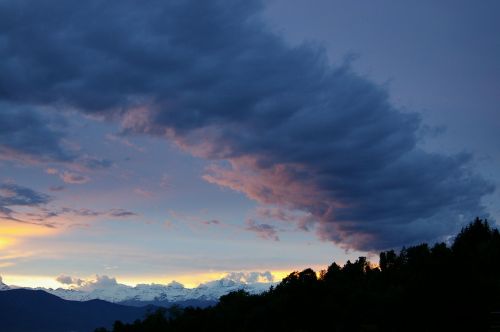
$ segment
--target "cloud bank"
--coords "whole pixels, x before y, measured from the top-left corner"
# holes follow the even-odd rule
[[[387,91],[353,72],[348,64],[330,65],[323,50],[309,44],[290,46],[268,28],[260,18],[261,2],[248,0],[199,2],[194,0],[141,2],[136,0],[106,1],[5,0],[0,3],[0,101],[14,105],[33,105],[54,111],[70,108],[122,122],[123,135],[140,133],[164,136],[194,155],[212,160],[214,164],[204,177],[209,182],[234,189],[263,204],[302,212],[314,219],[319,236],[349,248],[373,250],[438,239],[452,233],[474,216],[487,214],[480,200],[495,189],[493,185],[475,174],[470,165],[471,156],[464,154],[450,156],[423,151],[417,145],[421,120],[417,114],[400,112],[389,101]],[[9,146],[21,150],[24,145],[11,142]]]
[[[85,280],[78,278],[73,277],[65,275],[61,275],[56,278],[57,279],[55,280],[64,285],[71,285],[80,286],[84,284],[85,282]]]
[[[32,163],[42,161],[70,161],[75,157],[63,146],[65,135],[62,129],[63,119],[52,114],[47,115],[43,113],[27,107],[21,107],[8,103],[2,102],[2,95],[0,91],[0,160],[18,160]]]
[[[240,283],[250,283],[250,284],[259,282],[264,283],[271,283],[275,281],[275,279],[271,272],[266,271],[264,272],[230,272],[223,278],[230,280]]]
[[[88,292],[96,291],[119,287],[125,287],[132,288],[130,287],[119,283],[115,277],[104,275],[96,275],[92,278],[84,279],[63,274],[55,278],[55,280],[64,285],[72,286],[73,289]],[[276,281],[275,278],[270,271],[260,272],[253,272],[229,272],[225,274],[223,278],[217,280],[209,281],[204,284],[199,285],[215,285],[223,281],[231,281],[235,283],[241,284],[272,283]],[[166,285],[163,286],[175,286],[180,288],[184,288],[183,284],[173,281]],[[158,284],[151,284],[152,287],[161,285]],[[138,286],[150,286],[146,284],[141,284]]]

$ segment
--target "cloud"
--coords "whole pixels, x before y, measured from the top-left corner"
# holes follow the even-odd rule
[[[51,200],[50,196],[42,193],[37,192],[29,188],[17,185],[13,183],[2,183],[0,186],[0,206],[37,206],[41,205],[46,204]]]
[[[280,221],[290,223],[295,223],[299,229],[307,231],[311,229],[315,223],[315,217],[309,213],[305,213],[302,211],[294,211],[289,209],[285,209],[280,207],[266,207],[262,206],[257,208],[256,214],[258,218],[270,220],[275,221]]]
[[[135,216],[139,216],[138,215],[137,213],[122,209],[113,209],[106,213],[110,216],[119,218],[123,218]]]
[[[106,211],[99,211],[86,208],[82,208],[76,209],[67,207],[63,207],[59,212],[55,212],[57,215],[62,214],[68,214],[81,217],[97,217],[104,216],[116,218],[125,218],[134,216],[138,216],[138,214],[134,212],[128,210],[122,209],[113,209]]]
[[[53,224],[45,222],[45,219],[42,219],[38,216],[46,214],[42,206],[50,202],[53,199],[48,195],[35,191],[29,188],[12,183],[0,183],[0,218],[12,221],[31,224],[41,225],[47,227],[54,227]],[[22,214],[31,219],[27,219],[19,217],[19,213],[14,209],[18,207],[34,209],[40,211],[37,213],[26,211]]]
[[[255,220],[251,219],[247,219],[246,224],[246,230],[254,232],[261,238],[263,239],[270,240],[279,241],[279,237],[278,237],[276,228],[272,225],[264,223],[257,223]]]
[[[56,278],[56,281],[60,282],[61,284],[68,285],[73,285],[80,286],[84,284],[85,282],[85,280],[79,278],[75,278],[70,276],[65,275],[61,275]]]
[[[106,288],[108,287],[117,285],[117,283],[116,278],[112,277],[109,277],[105,275],[99,276],[101,275],[96,275],[96,279],[94,281],[90,282],[95,288]]]
[[[84,155],[77,160],[77,165],[83,170],[100,170],[107,169],[113,166],[113,162],[112,161],[107,159]]]
[[[57,192],[65,190],[65,187],[63,186],[52,186],[48,189],[53,192]]]
[[[184,289],[185,292],[192,293],[195,297],[202,293],[215,287],[220,287],[221,285],[238,288],[244,284],[261,284],[262,288],[254,288],[256,289],[267,290],[267,286],[275,282],[274,276],[268,271],[264,272],[232,272],[226,273],[222,279],[213,280],[199,284],[197,288],[186,288],[183,284],[176,281],[172,281],[167,284],[159,284],[155,283],[149,284],[138,284],[135,286],[129,286],[118,282],[116,278],[105,275],[95,275],[95,277],[83,279],[65,275],[60,275],[55,279],[63,285],[68,285],[72,289],[76,291],[87,293],[83,298],[87,299],[97,298],[109,300],[109,296],[114,294],[114,297],[123,295],[124,299],[135,296],[144,298],[149,289],[154,291],[150,294],[157,293],[162,289],[167,292],[173,289]]]
[[[12,183],[0,183],[0,219],[41,226],[52,228],[56,228],[62,224],[58,218],[62,216],[71,216],[71,218],[62,218],[65,220],[70,220],[74,221],[75,217],[86,218],[91,218],[104,217],[114,219],[118,219],[139,216],[137,213],[124,209],[116,208],[103,211],[98,211],[86,208],[73,208],[69,207],[55,208],[47,205],[52,201],[52,197],[46,194],[35,191],[35,190]],[[81,225],[73,222],[67,225],[71,227]],[[61,190],[58,187],[51,191]]]
[[[102,215],[102,213],[91,209],[85,208],[76,209],[65,207],[58,213],[70,214],[83,217],[96,217]]]
[[[22,107],[7,103],[2,101],[1,82],[0,84],[0,159],[7,160],[13,160],[34,163],[42,161],[70,161],[75,157],[64,146],[64,141],[65,135],[62,128],[64,122],[63,118],[54,114],[46,114],[32,109],[28,107]]]
[[[62,163],[82,171],[107,169],[113,165],[113,161],[80,153],[67,138],[67,124],[66,117],[56,112],[44,111],[38,107],[30,105],[22,106],[2,101],[1,88],[0,86],[0,160],[16,161],[27,164],[48,163]],[[45,171],[49,174],[54,175],[58,173],[58,169],[54,167],[47,167]]]
[[[77,290],[87,292],[91,292],[95,290],[102,290],[119,287],[120,288],[131,288],[117,282],[116,278],[105,275],[96,275],[94,279],[82,279],[64,275],[60,276],[55,279],[62,284],[74,286],[73,288]]]
[[[208,226],[211,225],[219,225],[222,223],[218,220],[216,219],[213,219],[209,220],[205,220],[201,222],[203,224]]]
[[[264,272],[232,272],[228,273],[224,278],[230,280],[240,283],[250,284],[257,283],[271,283],[275,281],[273,275],[268,270]]]
[[[187,214],[179,211],[169,210],[168,213],[172,220],[167,220],[164,225],[168,229],[175,228],[174,221],[180,225],[185,225],[191,230],[195,232],[219,229],[220,228],[233,228],[234,226],[223,221],[217,218],[210,217],[206,210],[202,210],[195,214]],[[236,226],[237,230],[242,227]]]
[[[438,239],[452,233],[476,215],[487,215],[481,201],[484,196],[493,192],[494,186],[474,173],[468,154],[448,155],[428,153],[417,146],[422,121],[417,114],[400,111],[390,103],[386,90],[352,71],[348,64],[330,65],[323,49],[307,44],[292,47],[269,30],[260,17],[262,2],[249,0],[215,1],[149,1],[145,3],[132,0],[112,1],[47,1],[5,0],[0,4],[0,33],[4,41],[0,45],[0,99],[9,104],[29,104],[57,109],[65,106],[120,122],[124,128],[122,134],[143,133],[165,136],[193,155],[213,160],[214,164],[205,176],[207,181],[242,192],[258,202],[310,215],[320,237],[350,248],[373,250]],[[44,142],[40,154],[65,159],[57,140],[50,144]],[[272,226],[249,221],[247,229],[273,237],[276,230]],[[25,144],[12,142],[19,149],[31,149]]]
[[[84,184],[89,182],[91,180],[88,176],[71,172],[67,171],[65,171],[60,174],[60,178],[66,183],[71,184]]]

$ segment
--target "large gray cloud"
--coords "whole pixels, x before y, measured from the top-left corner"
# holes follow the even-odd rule
[[[416,114],[401,112],[390,104],[386,90],[353,73],[348,65],[330,66],[322,49],[308,44],[292,47],[270,31],[259,18],[261,3],[257,1],[140,1],[136,0],[106,1],[0,0],[0,99],[12,103],[28,103],[54,108],[68,107],[121,120],[126,132],[164,135],[195,155],[224,163],[213,166],[205,178],[209,181],[241,191],[259,202],[305,212],[317,220],[319,236],[346,246],[361,249],[379,249],[419,241],[437,239],[452,233],[476,214],[486,214],[480,200],[494,189],[492,185],[472,172],[468,154],[449,156],[425,152],[417,146],[417,133],[421,120]]]
[[[48,115],[30,108],[20,107],[7,103],[0,103],[0,159],[9,160],[21,160],[30,162],[45,161],[70,161],[75,157],[63,146],[63,142],[65,135],[62,129],[64,123],[63,119],[52,114]]]
[[[66,117],[56,112],[40,109],[35,105],[21,105],[15,103],[3,102],[0,98],[0,160],[13,160],[25,163],[56,162],[70,164],[75,168],[84,171],[98,171],[113,167],[113,162],[107,159],[86,154],[72,147],[67,138],[68,134],[68,124]]]

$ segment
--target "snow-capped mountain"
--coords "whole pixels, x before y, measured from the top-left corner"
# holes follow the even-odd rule
[[[65,289],[61,288],[55,289],[43,289],[46,291],[61,298],[68,300],[84,301],[94,299],[99,299],[116,303],[130,301],[139,301],[143,302],[150,301],[158,301],[179,302],[191,300],[217,301],[221,296],[237,290],[244,290],[252,294],[260,293],[269,289],[272,283],[257,283],[249,284],[239,283],[232,280],[222,279],[202,284],[195,288],[185,288],[182,284],[175,282],[166,285],[154,284],[140,284],[134,287],[120,284],[105,288],[98,288],[88,291],[77,289]]]
[[[269,282],[245,282],[225,278],[201,284],[195,288],[186,288],[181,284],[174,281],[166,285],[158,284],[139,284],[135,286],[130,286],[118,283],[116,279],[105,276],[97,276],[97,280],[82,286],[68,289],[62,288],[53,289],[51,288],[35,288],[38,290],[42,290],[66,300],[83,301],[98,299],[116,303],[132,302],[136,303],[145,302],[154,302],[171,303],[191,301],[216,302],[221,296],[237,290],[244,290],[252,294],[257,294],[267,290],[275,283]],[[0,278],[0,290],[13,289],[2,283]]]
[[[1,275],[0,277],[0,291],[4,290],[8,290],[11,288],[8,285],[4,284]]]

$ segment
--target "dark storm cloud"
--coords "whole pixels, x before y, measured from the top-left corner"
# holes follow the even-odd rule
[[[69,161],[74,157],[63,146],[64,133],[61,129],[63,119],[53,115],[46,115],[28,108],[20,107],[7,103],[2,103],[0,98],[0,159],[34,161]]]
[[[113,162],[107,159],[84,154],[80,151],[73,151],[66,142],[68,124],[64,116],[55,112],[45,112],[32,105],[22,106],[11,103],[2,102],[0,95],[0,160],[14,160],[26,163],[51,162],[72,163],[74,167],[83,171],[97,171],[107,169],[113,166]]]
[[[124,133],[135,132],[166,136],[191,153],[214,161],[227,160],[226,166],[213,166],[205,177],[208,181],[237,190],[262,203],[305,212],[317,221],[320,236],[348,247],[368,250],[390,247],[412,242],[437,239],[452,233],[475,215],[485,215],[480,199],[494,190],[492,185],[473,173],[468,155],[448,156],[428,153],[416,147],[421,125],[417,114],[399,112],[390,102],[386,90],[351,71],[349,65],[330,66],[321,48],[309,45],[292,47],[271,32],[259,19],[260,1],[106,1],[0,0],[0,98],[11,103],[30,103],[38,105],[75,108],[83,112],[98,113],[122,122]],[[249,229],[276,236],[275,230],[254,222],[247,225]]]

